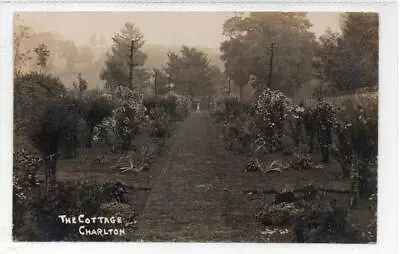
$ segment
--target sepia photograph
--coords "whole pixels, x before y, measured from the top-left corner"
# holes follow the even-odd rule
[[[12,241],[17,242],[169,242],[274,243],[331,243],[376,244],[378,228],[378,133],[380,16],[378,12],[285,12],[281,11],[209,12],[72,12],[18,11],[13,13],[13,104]]]

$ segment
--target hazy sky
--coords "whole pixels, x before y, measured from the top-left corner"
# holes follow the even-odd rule
[[[138,12],[134,13],[130,12],[123,13],[119,12],[112,13],[76,12],[39,12],[35,13],[19,13],[23,23],[31,27],[37,32],[45,31],[54,32],[58,32],[68,39],[72,40],[77,44],[88,44],[90,35],[95,34],[99,36],[103,35],[108,42],[114,33],[119,31],[123,24],[127,22],[132,22],[136,24],[143,34],[147,44],[158,44],[195,45],[213,48],[219,48],[219,44],[224,38],[222,34],[222,26],[225,20],[232,16],[234,13],[222,12],[217,13],[203,12],[186,12],[182,13],[164,12]],[[328,26],[333,30],[339,30],[339,13],[318,12],[307,13],[312,24],[313,24],[312,31],[318,35],[324,32]]]

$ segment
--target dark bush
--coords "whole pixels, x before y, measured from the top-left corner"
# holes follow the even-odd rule
[[[87,133],[87,138],[86,145],[88,148],[92,148],[93,131],[95,126],[101,123],[103,119],[107,117],[111,117],[113,113],[113,106],[110,100],[104,97],[100,96],[93,96],[91,97],[85,98],[85,104],[86,110],[85,117],[87,128],[88,128]]]
[[[27,150],[22,149],[14,152],[13,155],[13,224],[15,228],[22,227],[25,214],[27,213],[27,208],[36,198],[37,182],[36,175],[43,163],[43,161],[40,156],[27,151]]]
[[[160,138],[168,136],[169,132],[169,128],[170,118],[163,108],[158,107],[150,109],[147,113],[147,114],[149,118],[149,123],[150,135],[156,137]]]
[[[343,106],[339,112],[335,131],[340,139],[339,149],[341,160],[345,170],[344,174],[348,175],[352,166],[359,180],[359,195],[366,197],[377,192],[377,165],[378,143],[378,100],[376,96],[365,96],[361,95],[351,99],[342,102]]]
[[[45,166],[46,183],[49,188],[51,186],[51,182],[55,182],[56,166],[60,151],[60,147],[66,138],[70,138],[76,136],[78,132],[77,127],[80,111],[79,103],[74,99],[65,97],[52,101],[38,120],[38,121],[34,127],[30,129],[29,135],[33,143],[42,154],[42,156]],[[73,144],[73,147],[67,147],[67,149],[76,149],[77,144]]]
[[[40,116],[46,108],[49,102],[66,94],[66,89],[59,79],[50,75],[41,74],[33,72],[28,74],[18,75],[14,78],[14,132],[26,134],[26,131],[30,129],[33,124]]]
[[[177,116],[177,98],[173,96],[168,96],[166,97],[154,97],[148,98],[143,101],[144,106],[149,110],[157,108],[161,108],[163,110],[174,120]]]
[[[365,242],[360,232],[351,225],[346,218],[347,214],[347,210],[342,208],[334,207],[320,203],[308,203],[304,209],[304,212],[299,216],[297,218],[294,224],[295,242],[304,243],[356,243]]]
[[[107,241],[111,240],[110,236],[81,236],[78,231],[79,224],[62,224],[59,215],[76,216],[83,213],[85,217],[102,216],[106,215],[102,208],[102,204],[117,202],[122,199],[125,200],[123,196],[126,191],[125,187],[120,183],[113,183],[109,182],[102,184],[87,181],[77,182],[70,181],[65,183],[58,182],[53,191],[40,197],[27,205],[24,224],[14,225],[14,237],[18,240],[45,241],[83,241],[87,240],[92,241]],[[102,226],[96,223],[86,227],[95,228]]]
[[[39,87],[44,89],[46,97],[52,97],[59,96],[66,93],[66,89],[60,80],[60,79],[49,74],[46,74],[35,72],[25,74],[21,75],[17,75],[14,80],[14,92],[18,94],[24,94],[24,92],[29,92],[25,89],[34,89],[34,87]]]

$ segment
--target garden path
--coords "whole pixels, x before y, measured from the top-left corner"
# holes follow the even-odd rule
[[[242,241],[250,235],[258,235],[254,219],[254,212],[249,210],[251,206],[246,204],[248,201],[243,193],[238,177],[243,167],[243,158],[233,155],[225,149],[223,140],[213,124],[208,112],[194,112],[184,122],[177,134],[175,142],[171,149],[168,159],[158,178],[138,219],[137,238],[146,241]]]

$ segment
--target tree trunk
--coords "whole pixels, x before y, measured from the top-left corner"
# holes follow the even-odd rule
[[[50,192],[49,191],[49,187],[50,171],[50,160],[47,156],[46,154],[44,157],[45,158],[44,161],[45,180],[44,183],[45,184],[44,188],[46,193]]]
[[[93,127],[89,124],[88,123],[87,138],[86,147],[88,148],[92,148],[93,131],[94,127]]]
[[[50,179],[49,183],[50,183],[49,187],[50,191],[54,189],[54,187],[56,184],[56,167],[57,159],[57,155],[53,155],[50,161]]]
[[[240,101],[242,101],[243,95],[243,85],[240,85]]]

